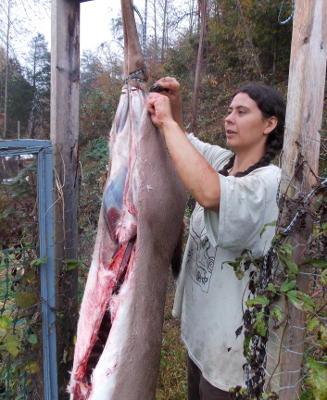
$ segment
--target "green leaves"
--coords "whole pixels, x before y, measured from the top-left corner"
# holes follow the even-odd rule
[[[249,334],[245,337],[243,345],[244,352],[243,353],[246,358],[249,352],[251,339],[252,339],[252,335],[250,334]]]
[[[283,315],[281,311],[276,307],[274,307],[270,313],[271,318],[272,317],[276,317],[278,321],[281,321],[283,319]]]
[[[325,268],[321,274],[321,280],[324,285],[327,285],[327,267],[326,270]]]
[[[245,276],[243,269],[242,271],[241,262],[239,261],[234,261],[236,262],[230,261],[222,263],[225,264],[227,264],[233,267],[236,277],[240,280]]]
[[[277,294],[276,287],[272,284],[274,283],[269,282],[267,288],[267,290],[271,291],[272,293]]]
[[[310,265],[312,268],[325,269],[327,268],[327,261],[323,259],[324,260],[320,260],[312,259],[312,258],[304,261],[301,265]]]
[[[287,292],[294,288],[296,285],[296,280],[289,281],[287,280],[285,281],[281,284],[281,285],[279,289],[282,292]]]
[[[47,262],[47,255],[44,256],[44,257],[36,259],[36,260],[31,261],[31,266],[40,266],[38,265],[43,264]]]
[[[32,344],[36,344],[38,340],[37,337],[37,335],[36,334],[32,334],[28,336],[28,342]]]
[[[27,308],[35,303],[37,298],[35,293],[33,292],[20,292],[15,296],[17,305],[21,308],[23,309]]]
[[[11,334],[13,335],[8,336],[4,342],[3,346],[9,353],[15,357],[19,353],[21,346],[21,342],[19,338],[15,335]]]
[[[108,141],[102,137],[98,137],[100,138],[93,139],[92,142],[92,150],[88,152],[87,156],[94,158],[95,160],[99,160],[104,159],[107,161],[109,157]]]
[[[82,261],[80,261],[73,259],[67,259],[62,261],[65,265],[66,263],[67,269],[68,271],[72,270],[78,267],[82,267],[83,264]]]
[[[288,276],[291,280],[295,279],[299,271],[298,266],[296,263],[291,260],[293,249],[291,245],[287,243],[278,248],[278,258],[284,270],[286,276]]]
[[[38,364],[36,362],[33,362],[29,363],[26,367],[26,371],[32,374],[36,374],[36,373],[40,372],[40,368]]]
[[[325,400],[327,391],[327,370],[326,365],[317,361],[313,359],[308,359],[308,366],[310,375],[307,380],[310,385],[311,385],[315,400]]]
[[[6,315],[2,315],[4,316],[0,316],[0,327],[1,329],[5,329],[12,324],[12,321],[10,317]]]
[[[261,232],[260,233],[260,238],[264,232],[265,232],[267,227],[276,227],[276,225],[277,221],[273,221],[273,222],[265,224]]]
[[[266,336],[266,320],[267,318],[265,314],[266,313],[260,312],[258,313],[257,313],[253,327],[257,332],[260,335],[264,337]]]
[[[320,325],[320,322],[317,317],[315,317],[311,318],[308,322],[307,326],[307,330],[308,332],[312,331],[312,330]]]
[[[311,296],[296,290],[292,290],[286,293],[287,297],[292,304],[299,309],[304,311],[311,312],[313,311],[315,307],[315,303],[312,301]]]
[[[266,296],[260,295],[255,298],[251,300],[246,301],[246,305],[249,307],[253,307],[255,305],[260,305],[264,307],[268,306],[270,303],[270,301]]]

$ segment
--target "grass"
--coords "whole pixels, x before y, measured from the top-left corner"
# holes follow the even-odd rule
[[[164,317],[163,336],[159,374],[156,393],[156,400],[185,400],[187,397],[187,382],[186,369],[187,351],[180,338],[180,319],[173,318],[171,313],[173,305],[175,290],[175,285],[172,277],[170,277],[168,286]]]

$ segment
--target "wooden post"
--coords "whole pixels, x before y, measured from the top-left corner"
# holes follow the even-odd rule
[[[56,285],[57,341],[57,348],[59,399],[70,398],[66,392],[69,375],[71,369],[74,346],[74,340],[77,324],[77,268],[68,272],[67,267],[63,260],[78,259],[78,226],[77,221],[78,199],[79,158],[78,150],[79,114],[79,85],[80,63],[80,6],[79,1],[69,0],[52,0],[51,18],[52,22],[51,64],[51,140],[53,147],[53,162],[56,190],[54,196],[54,248]]]
[[[314,175],[318,170],[320,143],[320,136],[319,131],[321,127],[325,85],[327,34],[327,0],[296,0],[295,7],[287,102],[286,125],[282,166],[281,199],[291,199],[289,204],[285,202],[280,214],[281,228],[286,228],[290,220],[285,217],[290,210],[286,208],[297,197],[308,194],[317,181]],[[287,302],[282,300],[276,305],[291,316],[285,327],[274,330],[270,323],[267,361],[266,392],[274,391],[278,393],[280,400],[297,400],[300,393],[302,372],[301,368],[304,347],[306,322],[306,314],[300,311]],[[293,261],[299,263],[304,257],[308,241],[312,232],[312,223],[308,217],[305,222],[295,229],[289,242],[293,245]],[[302,270],[299,275],[297,286],[302,292],[308,292],[309,277]]]

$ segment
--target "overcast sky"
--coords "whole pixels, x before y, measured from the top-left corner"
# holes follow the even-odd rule
[[[116,17],[120,10],[120,0],[94,0],[82,3],[81,4],[81,54],[83,50],[90,49],[94,50],[97,47],[102,43],[110,40],[110,23],[111,19]]]
[[[110,23],[111,19],[116,17],[120,11],[121,7],[120,0],[94,0],[81,3],[81,19],[80,23],[81,35],[81,51],[88,49],[94,50],[104,42],[111,40],[110,29]],[[144,5],[144,0],[134,0],[134,4],[140,9],[143,9]]]
[[[112,18],[116,18],[120,11],[120,0],[93,0],[81,3],[81,22],[80,26],[81,32],[81,38],[80,42],[81,48],[81,55],[84,50],[90,49],[94,50],[104,42],[112,40],[110,30],[110,22]],[[51,40],[51,13],[50,6],[48,9],[37,7],[33,10],[33,1],[29,1],[27,11],[23,9],[23,18],[28,18],[27,24],[29,32],[21,34],[12,33],[12,46],[16,55],[23,64],[25,55],[28,50],[28,45],[30,41],[38,32],[45,35],[50,50]],[[134,0],[134,3],[140,10],[144,8],[144,0]]]

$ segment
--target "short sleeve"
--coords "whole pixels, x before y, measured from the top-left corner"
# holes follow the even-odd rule
[[[197,138],[192,133],[188,135],[188,138],[192,144],[197,150],[208,162],[216,171],[220,170],[229,160],[233,154],[230,150],[225,149],[217,145],[211,145],[207,143],[203,142]]]
[[[278,211],[276,200],[276,195],[280,178],[280,169],[274,166],[268,166],[254,171],[245,177],[237,178],[230,176],[226,177],[219,175],[220,181],[221,194],[219,214],[206,209],[204,211],[205,224],[207,232],[211,245],[234,251],[249,249],[254,250],[262,246],[260,235],[264,225],[277,219]]]

